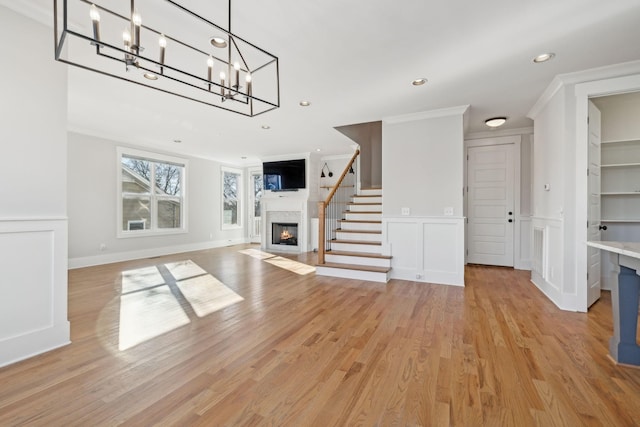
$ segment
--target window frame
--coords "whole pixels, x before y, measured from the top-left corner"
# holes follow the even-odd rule
[[[187,222],[188,214],[187,182],[188,168],[188,160],[183,158],[156,153],[125,147],[116,147],[117,156],[116,161],[116,175],[117,189],[116,193],[117,201],[116,224],[117,238],[131,238],[149,236],[181,234],[188,233],[188,226]],[[171,164],[182,166],[182,171],[180,183],[180,196],[165,196],[156,194],[153,190],[155,187],[154,178],[153,176],[150,183],[152,191],[148,194],[141,194],[142,197],[148,197],[151,211],[150,220],[150,228],[141,230],[123,230],[123,199],[128,193],[123,193],[122,166],[122,157],[133,157],[153,163],[160,163]],[[177,228],[158,228],[158,201],[180,199],[180,209],[181,227]]]
[[[222,230],[228,230],[243,229],[243,218],[244,214],[243,210],[244,184],[244,171],[241,169],[223,166],[221,166],[220,180],[221,178],[220,187],[220,210],[221,216],[220,218]],[[224,191],[225,179],[224,181],[225,173],[229,173],[238,175],[237,192],[238,190],[237,199],[237,224],[225,224],[224,217],[224,212],[225,196]]]

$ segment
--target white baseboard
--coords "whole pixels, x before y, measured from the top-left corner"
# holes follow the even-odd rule
[[[73,258],[68,259],[68,269],[74,269],[92,266],[132,260],[173,254],[193,251],[210,249],[240,244],[249,243],[249,238],[242,238],[240,239],[234,239],[202,242],[190,244],[153,248],[135,251],[121,252],[85,257]]]

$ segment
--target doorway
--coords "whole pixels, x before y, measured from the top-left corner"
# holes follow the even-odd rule
[[[250,170],[249,189],[249,195],[250,199],[248,204],[249,210],[248,214],[249,220],[249,238],[252,243],[261,243],[261,212],[262,214],[261,200],[263,193],[263,175],[261,169],[254,169]]]

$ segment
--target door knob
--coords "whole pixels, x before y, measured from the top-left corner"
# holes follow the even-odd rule
[[[599,225],[599,230],[602,230],[606,231],[607,230],[607,226],[605,225]]]
[[[508,222],[511,223],[514,221],[512,219],[508,219]]]
[[[513,214],[510,210],[510,212],[508,212],[508,215],[512,215]]]

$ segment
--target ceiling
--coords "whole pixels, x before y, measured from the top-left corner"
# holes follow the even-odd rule
[[[123,142],[207,158],[238,165],[257,164],[262,158],[320,150],[321,156],[351,152],[352,142],[334,127],[374,121],[387,117],[470,104],[468,132],[486,132],[485,119],[496,115],[510,118],[501,129],[513,129],[533,126],[526,114],[555,75],[640,59],[640,0],[561,0],[447,0],[405,0],[401,2],[385,0],[277,0],[233,0],[233,32],[280,58],[280,109],[249,118],[80,69],[69,67],[69,128]],[[49,23],[51,19],[52,0],[0,0],[0,4]],[[181,4],[224,26],[226,20],[226,1],[178,0]],[[554,52],[557,56],[547,63],[533,64],[532,57],[545,52]],[[411,81],[424,76],[429,82],[422,86],[412,86]],[[311,101],[310,107],[298,106],[301,99]]]

